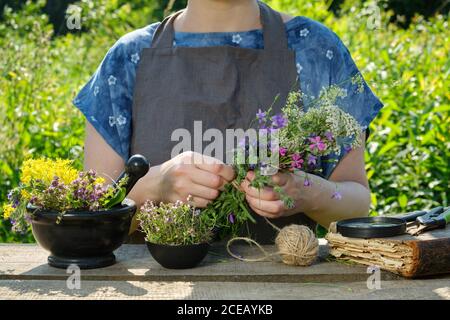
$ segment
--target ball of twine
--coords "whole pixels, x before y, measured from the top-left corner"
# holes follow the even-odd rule
[[[275,240],[275,243],[278,249],[283,262],[288,265],[301,266],[308,266],[312,264],[318,256],[319,244],[315,234],[307,226],[292,224],[281,229]]]
[[[261,245],[251,238],[243,237],[238,237],[230,239],[227,244],[227,251],[233,257],[242,261],[253,262],[271,259],[276,255],[282,256],[281,257],[282,262],[288,265],[299,266],[309,266],[316,260],[319,250],[319,243],[313,231],[306,226],[293,224],[280,229],[267,220],[266,221],[279,232],[275,240],[278,251],[274,253],[268,253]],[[242,240],[256,245],[265,256],[258,258],[244,258],[233,253],[230,249],[231,243],[238,240]]]

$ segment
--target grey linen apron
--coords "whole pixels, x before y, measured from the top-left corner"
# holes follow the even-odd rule
[[[260,8],[260,17],[263,28],[264,50],[248,49],[229,46],[199,47],[173,47],[174,33],[173,22],[180,11],[164,19],[155,32],[151,47],[143,50],[137,71],[132,112],[132,129],[131,154],[143,154],[153,167],[170,159],[172,148],[180,141],[171,141],[172,132],[179,128],[186,128],[193,135],[193,122],[201,120],[203,132],[211,128],[220,130],[225,138],[225,130],[235,128],[248,129],[259,108],[265,110],[272,104],[275,96],[280,95],[273,107],[274,112],[279,112],[289,92],[294,86],[297,80],[295,53],[288,48],[285,26],[280,15],[265,4],[258,1]],[[253,212],[258,224],[249,223],[242,235],[249,235],[259,243],[273,243],[276,231],[261,217]],[[276,225],[281,227],[292,223],[309,225],[314,231],[315,223],[303,214],[270,220]],[[142,235],[133,235],[131,242],[142,242]]]

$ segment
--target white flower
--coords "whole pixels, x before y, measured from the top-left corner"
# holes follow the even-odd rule
[[[127,120],[123,115],[120,115],[120,116],[116,118],[116,121],[117,125],[121,126],[125,124],[126,124]]]
[[[238,34],[234,34],[232,37],[232,42],[236,44],[238,44],[242,41],[242,37]]]
[[[119,117],[109,116],[109,124],[111,127],[115,125],[122,126],[126,124],[127,120],[127,118],[122,115],[117,116]]]
[[[109,79],[108,77],[108,82],[109,86],[115,85],[117,80],[117,78],[112,75],[110,75]]]
[[[376,66],[374,62],[369,62],[371,63],[367,64],[366,69],[367,72],[371,72],[375,70],[376,68]]]
[[[111,127],[115,125],[116,124],[116,120],[114,116],[110,116],[109,119],[109,124]]]
[[[135,53],[131,55],[131,61],[135,64],[137,64],[139,62],[140,58],[138,53]]]
[[[305,28],[300,31],[300,35],[301,37],[305,37],[309,34],[309,30],[306,28]]]
[[[94,96],[97,96],[99,92],[100,88],[99,90],[99,86],[95,86],[94,89],[94,93],[93,91]]]
[[[303,67],[299,64],[301,63],[298,63],[296,64],[297,72],[299,75],[300,73],[303,69]]]
[[[330,61],[332,59],[334,55],[333,52],[334,51],[328,50],[327,49],[326,56]]]

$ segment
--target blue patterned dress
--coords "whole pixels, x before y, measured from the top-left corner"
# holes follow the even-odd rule
[[[137,67],[142,49],[150,47],[153,35],[160,22],[156,22],[146,27],[134,31],[120,38],[109,51],[94,74],[72,102],[78,108],[109,145],[124,159],[129,158],[131,134],[131,118],[133,94]],[[364,81],[358,84],[348,80],[360,73],[348,50],[336,34],[322,24],[305,17],[298,16],[285,23],[288,45],[296,53],[296,68],[299,75],[301,89],[305,95],[312,98],[317,97],[322,89],[338,83],[348,94],[337,102],[341,108],[355,117],[364,131],[376,116],[383,105]],[[243,32],[185,33],[187,32],[175,32],[174,46],[197,47],[230,45],[244,48],[263,49],[263,36],[261,28]],[[324,175],[328,177],[337,162],[323,162]],[[345,155],[345,151],[335,158],[339,160]]]

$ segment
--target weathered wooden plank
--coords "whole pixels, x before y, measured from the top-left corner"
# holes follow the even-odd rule
[[[59,280],[0,280],[0,299],[97,299],[101,300],[112,299],[131,299],[135,300],[154,299],[222,299],[227,300],[250,299],[260,300],[281,299],[415,299],[443,299],[450,300],[450,280],[436,279],[432,280],[414,280],[382,281],[380,290],[369,290],[365,282],[339,282],[331,284],[315,283],[266,283],[244,282],[154,282],[132,281],[82,281],[80,290],[71,290],[67,288],[65,281]]]
[[[117,281],[207,281],[226,282],[230,281],[253,282],[316,282],[365,281],[368,276],[366,267],[352,265],[347,265],[335,262],[326,262],[322,259],[327,255],[327,247],[322,242],[321,249],[321,259],[311,267],[296,267],[284,265],[280,262],[255,262],[251,263],[239,261],[229,256],[222,245],[215,246],[202,264],[197,268],[185,270],[170,270],[162,268],[150,255],[144,245],[124,245],[116,253],[118,263],[106,268],[80,271],[82,279],[100,281],[106,280]],[[46,261],[48,253],[36,245],[0,245],[0,280],[65,280],[68,276],[65,270],[53,268],[47,265]],[[259,254],[256,249],[245,246],[238,246],[233,250],[246,257]],[[382,279],[396,279],[396,276],[383,272]],[[276,249],[273,247],[266,247],[268,251]]]
[[[339,259],[353,261],[361,264],[372,265],[378,265],[382,269],[396,273],[406,277],[418,277],[428,275],[449,274],[450,270],[450,227],[442,229],[436,229],[417,236],[412,236],[408,234],[400,236],[380,238],[364,239],[345,237],[338,233],[329,232],[326,237],[329,242],[331,254]]]

